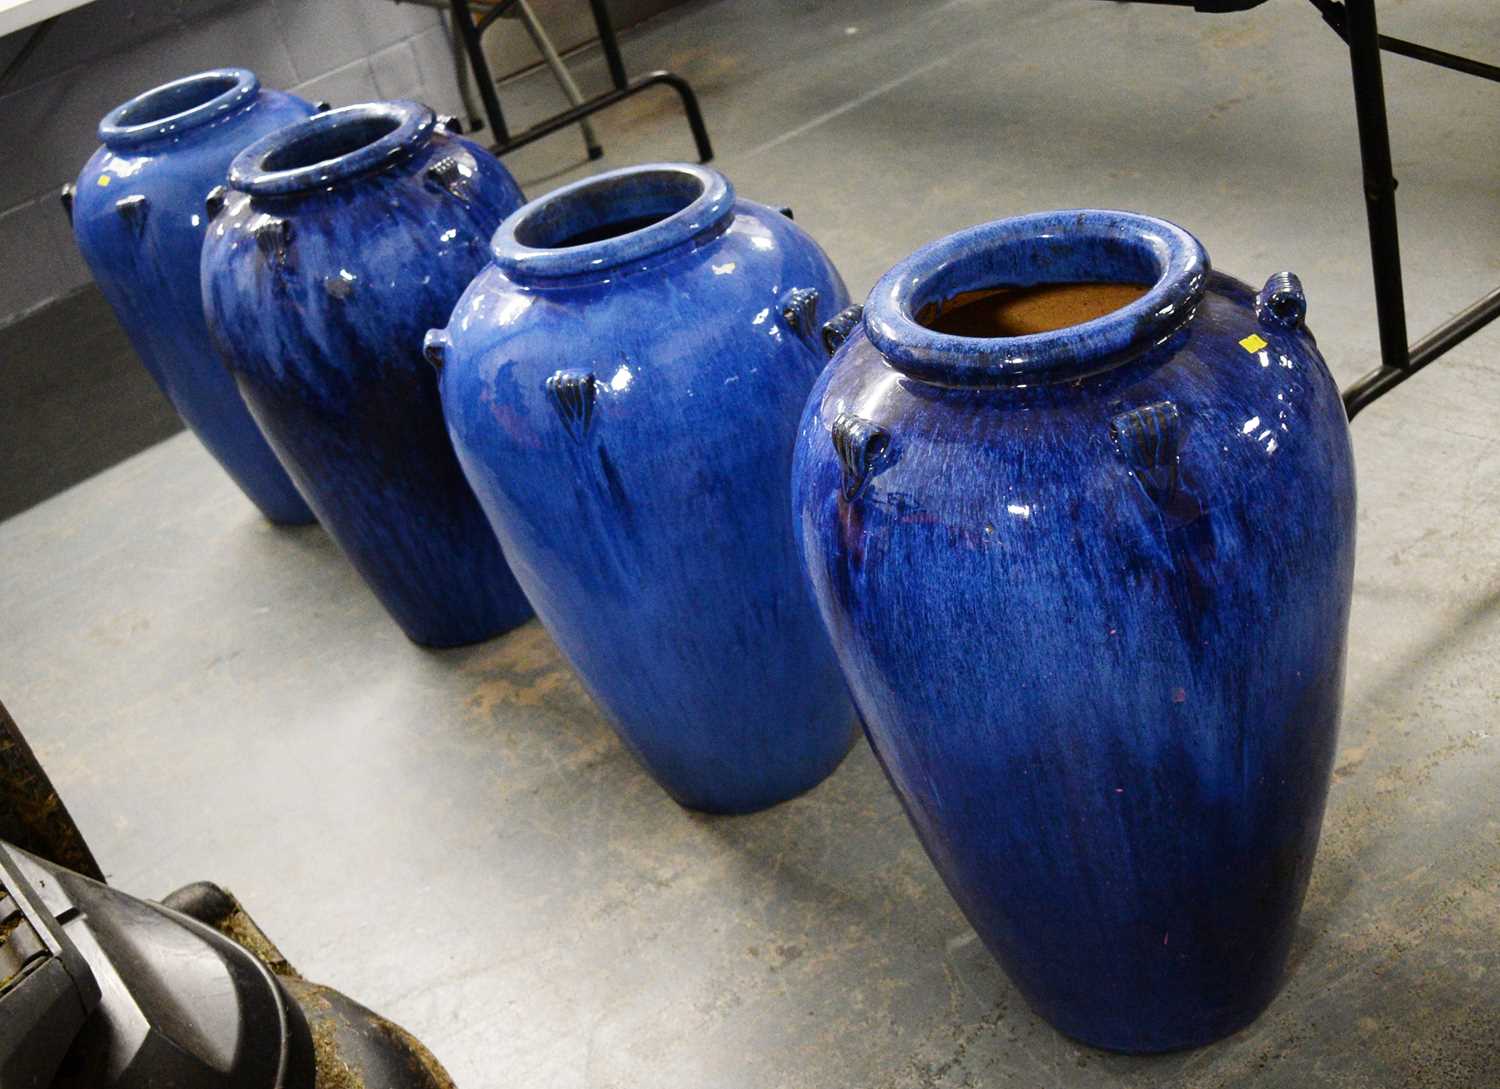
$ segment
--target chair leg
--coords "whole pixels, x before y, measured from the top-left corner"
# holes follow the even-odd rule
[[[583,104],[585,100],[579,88],[526,0],[516,0],[517,12],[527,31],[570,102],[575,107]],[[589,120],[583,119],[579,123],[590,160],[598,159],[604,154]]]
[[[461,36],[452,25],[452,15],[450,11],[448,18],[444,19],[444,27],[452,55],[455,77],[466,119],[465,132],[474,133],[485,126],[480,117],[480,111],[475,101],[470,82],[470,70]]]

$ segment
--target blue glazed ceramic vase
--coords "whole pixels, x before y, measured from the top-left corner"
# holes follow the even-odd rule
[[[1279,273],[1259,292],[1211,269],[1200,242],[1176,226],[1140,215],[1072,210],[989,223],[940,240],[897,265],[878,284],[813,393],[803,417],[792,474],[797,535],[814,591],[871,742],[931,858],[976,930],[1036,1011],[1065,1033],[1100,1048],[1144,1053],[1204,1044],[1250,1023],[1277,991],[1319,838],[1340,709],[1356,527],[1351,447],[1339,394],[1304,322],[1305,302],[1295,276]],[[1031,334],[990,336],[952,331],[965,303],[1033,298],[1091,283],[1102,291],[1135,284],[1135,300],[1076,324],[1039,322]]]
[[[128,101],[106,115],[97,130],[103,143],[63,195],[79,248],[95,280],[126,331],[134,349],[181,417],[251,500],[275,523],[311,523],[313,516],[251,418],[210,342],[200,293],[199,261],[206,228],[205,196],[222,182],[233,156],[263,135],[314,113],[314,106],[294,96],[261,88],[255,75],[241,68],[204,72],[164,85]]]
[[[633,753],[680,805],[709,812],[753,812],[808,790],[835,769],[853,741],[853,713],[797,562],[785,490],[797,417],[823,362],[817,318],[846,304],[846,288],[826,256],[786,215],[741,199],[721,173],[695,166],[662,164],[615,171],[564,187],[512,215],[494,236],[492,262],[458,303],[448,327],[428,337],[453,444],[538,614]]]
[[[482,640],[523,622],[531,613],[447,442],[434,374],[422,355],[422,333],[445,318],[470,279],[486,264],[489,234],[524,198],[504,166],[478,146],[445,131],[430,109],[412,101],[342,107],[283,129],[247,148],[230,166],[228,195],[219,196],[202,258],[203,295],[210,327],[250,409],[322,522],[408,636],[420,645],[449,646]]]

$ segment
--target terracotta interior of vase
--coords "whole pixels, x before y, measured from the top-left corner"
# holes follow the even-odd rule
[[[269,173],[300,169],[342,157],[374,143],[398,129],[401,123],[398,118],[385,116],[359,118],[333,127],[317,127],[267,155],[261,167]]]
[[[546,201],[516,227],[515,239],[526,247],[546,249],[570,248],[608,240],[641,230],[684,210],[704,193],[703,183],[692,175],[669,171],[646,171],[605,179]]]
[[[1025,336],[1067,328],[1100,318],[1133,302],[1150,290],[1150,284],[1107,282],[1068,282],[1015,286],[995,286],[961,292],[939,302],[925,304],[915,316],[918,323],[938,333],[969,338],[997,338]]]
[[[160,89],[145,96],[139,101],[125,108],[119,116],[117,123],[122,127],[145,124],[171,117],[203,105],[235,88],[239,81],[234,76],[214,76]]]

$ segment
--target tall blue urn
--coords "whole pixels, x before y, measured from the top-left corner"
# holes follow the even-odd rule
[[[1141,1053],[1202,1045],[1250,1023],[1278,989],[1319,838],[1340,709],[1356,530],[1351,446],[1339,394],[1304,322],[1305,302],[1296,277],[1279,273],[1259,292],[1211,269],[1202,245],[1182,228],[1143,215],[1071,210],[987,223],[940,240],[898,264],[832,335],[847,337],[812,393],[797,438],[793,484],[796,531],[815,595],[871,742],[933,862],[978,933],[1037,1012],[1065,1033],[1097,1047]],[[982,320],[985,301],[1034,295],[1042,284],[1143,287],[1132,301],[1084,321],[1010,335]],[[966,304],[982,308],[975,324],[953,326]]]
[[[254,74],[241,68],[207,71],[157,87],[118,106],[99,123],[101,145],[63,196],[78,246],[98,286],[125,329],[135,351],[182,419],[265,516],[277,524],[311,523],[312,514],[256,426],[212,346],[204,320],[198,265],[206,228],[205,196],[223,181],[233,156],[263,135],[314,113],[314,106],[292,95],[262,88]]]
[[[524,198],[504,166],[478,146],[447,131],[424,105],[400,100],[334,109],[278,131],[245,149],[230,166],[228,193],[216,196],[200,275],[209,325],[250,409],[322,522],[406,634],[419,645],[450,646],[482,640],[523,622],[531,613],[448,443],[433,371],[422,356],[422,333],[445,318],[470,279],[485,265],[489,234]]]
[[[661,164],[614,171],[564,187],[511,215],[494,237],[491,263],[460,300],[446,329],[429,334],[428,353],[440,367],[443,406],[455,448],[538,614],[633,753],[679,804],[727,814],[765,808],[814,786],[838,765],[854,738],[852,710],[796,558],[786,494],[793,438],[802,404],[825,360],[818,320],[846,305],[846,288],[825,254],[786,215],[737,197],[721,173],[697,166]]]

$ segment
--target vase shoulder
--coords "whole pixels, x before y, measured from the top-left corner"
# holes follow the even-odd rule
[[[502,371],[539,389],[555,359],[615,372],[615,364],[637,360],[652,373],[652,385],[631,386],[665,396],[734,396],[736,382],[776,379],[758,369],[756,359],[786,356],[809,382],[822,351],[812,352],[820,322],[832,317],[846,300],[846,290],[834,267],[808,237],[776,211],[741,199],[725,228],[682,249],[633,267],[598,275],[538,284],[514,281],[493,264],[479,277],[456,311],[448,332],[464,365],[451,381],[485,380]]]
[[[1303,474],[1333,474],[1352,488],[1349,442],[1335,383],[1308,329],[1277,327],[1258,318],[1254,289],[1215,272],[1192,319],[1154,350],[1116,369],[1076,381],[1023,388],[946,387],[902,374],[891,366],[861,329],[851,337],[819,388],[810,420],[831,430],[839,414],[882,429],[888,437],[881,470],[868,478],[872,497],[898,492],[907,500],[960,503],[1027,494],[1040,505],[1059,498],[1107,501],[1111,495],[1138,490],[1144,478],[1170,467],[1199,481],[1198,504],[1244,503],[1273,478],[1294,489]],[[952,472],[928,472],[946,462]]]
[[[446,318],[453,301],[486,262],[488,238],[494,226],[523,199],[512,177],[493,157],[462,137],[440,132],[400,162],[347,184],[310,192],[262,196],[231,189],[211,228],[203,281],[225,335],[256,346],[256,350],[236,353],[237,365],[251,375],[299,377],[315,386],[335,372],[356,383],[382,381],[389,371],[369,369],[365,361],[375,356],[402,370],[427,370],[419,350],[423,332]],[[290,342],[296,351],[278,350]]]
[[[202,203],[209,190],[222,182],[229,163],[240,150],[262,136],[314,113],[315,107],[292,94],[263,88],[244,106],[221,120],[120,148],[101,143],[85,164],[76,182],[72,213],[75,223],[109,215],[120,198],[141,193],[189,222],[198,215],[200,230],[207,218]]]

